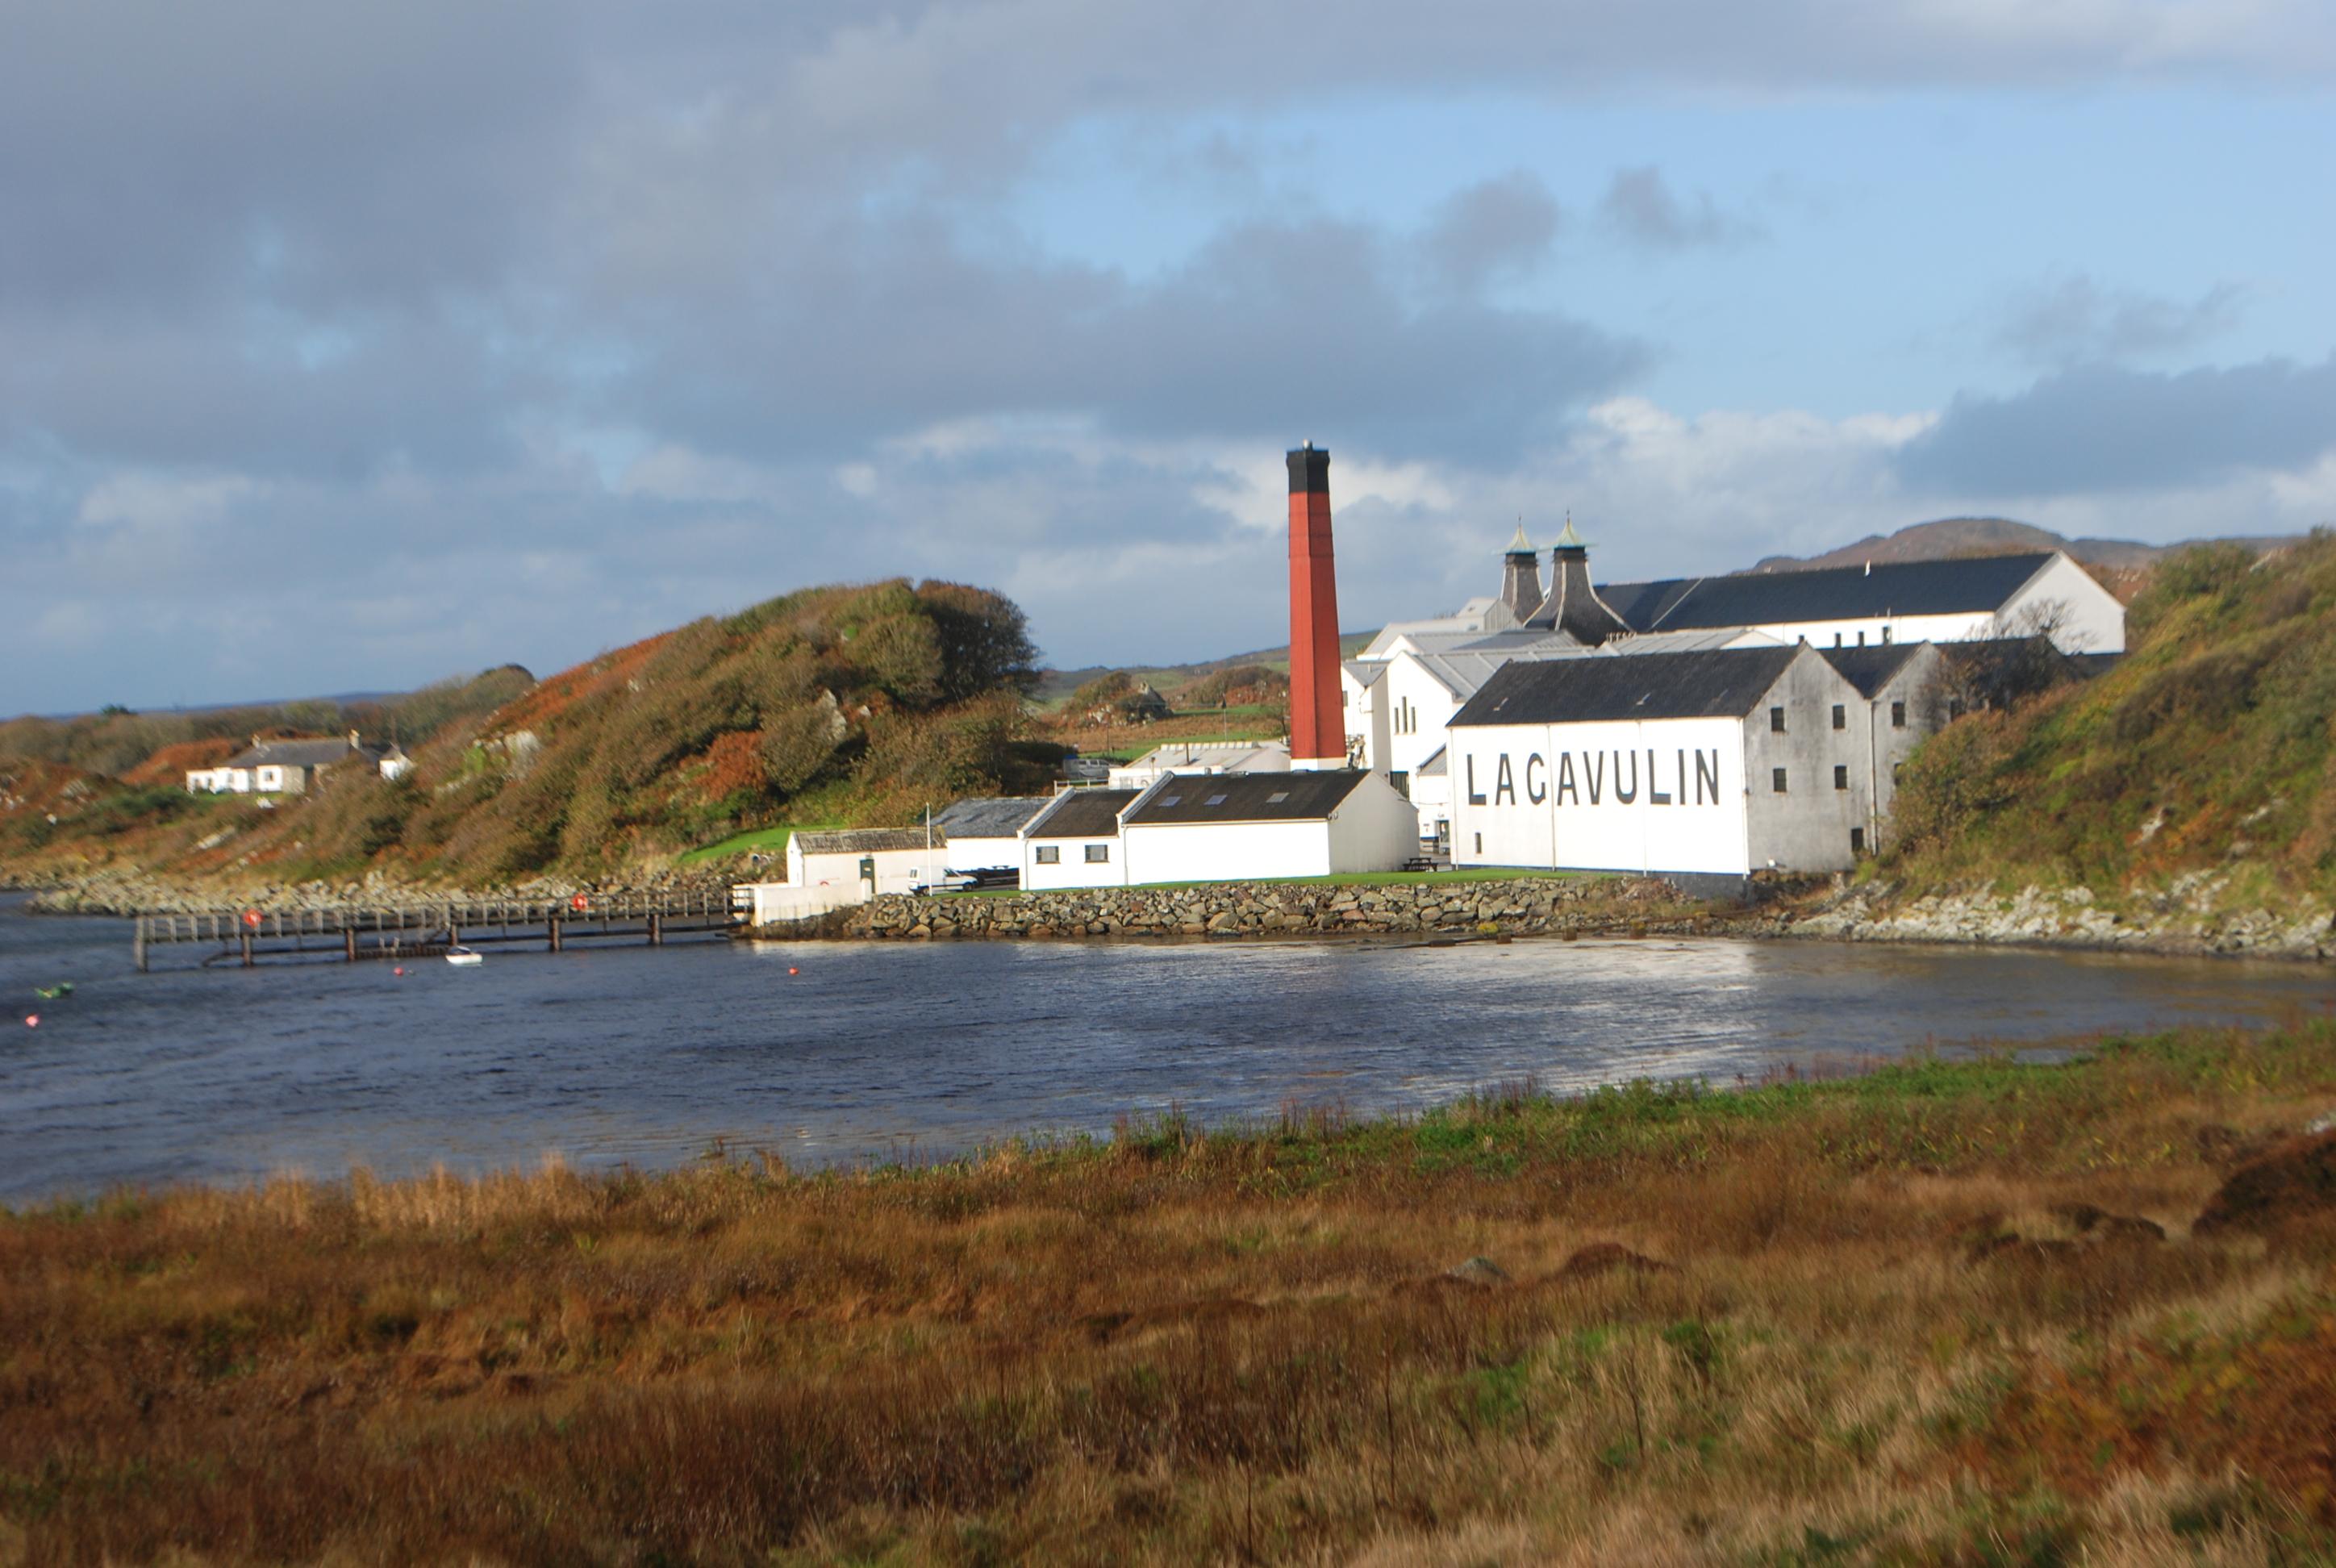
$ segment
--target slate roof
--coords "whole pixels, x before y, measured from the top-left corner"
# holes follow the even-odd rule
[[[865,854],[887,851],[922,850],[928,846],[925,830],[920,827],[825,831],[796,833],[792,840],[805,855],[835,853]],[[930,841],[934,848],[945,847],[946,837],[937,825]]]
[[[1013,837],[1048,803],[1050,797],[979,797],[957,801],[933,818],[937,833],[944,831],[960,837],[985,838]]]
[[[1118,835],[1118,814],[1143,792],[1125,788],[1101,788],[1066,791],[1029,827],[1028,835],[1031,839],[1101,838]]]
[[[358,755],[377,759],[386,749],[371,743],[354,748],[346,736],[326,738],[260,742],[218,765],[231,768],[248,768],[280,765],[312,767],[326,766]]]
[[[1181,777],[1171,780],[1127,816],[1129,825],[1323,820],[1368,776],[1364,771],[1341,769],[1271,774],[1231,774]]]
[[[1452,719],[1451,726],[1712,716],[1742,717],[1755,707],[1803,649],[1796,647],[1514,662],[1491,679]]]
[[[1955,560],[1875,563],[1872,565],[1605,585],[1599,593],[1631,627],[1639,631],[1952,613],[1992,614],[2052,560],[2048,552]]]
[[[1421,777],[1443,777],[1448,774],[1448,747],[1439,747],[1420,764],[1415,771],[1415,775]]]
[[[1859,648],[1818,648],[1817,652],[1865,697],[1870,699],[1896,677],[1919,653],[1932,646],[1926,642],[1874,645]]]

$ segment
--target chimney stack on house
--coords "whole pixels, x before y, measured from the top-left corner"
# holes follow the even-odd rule
[[[1523,625],[1540,606],[1543,599],[1536,550],[1529,543],[1520,520],[1514,541],[1504,555],[1503,584],[1500,596],[1517,625]]]
[[[1348,758],[1341,696],[1338,628],[1328,475],[1329,453],[1309,443],[1287,454],[1290,486],[1290,707],[1291,767],[1301,771],[1345,767]]]

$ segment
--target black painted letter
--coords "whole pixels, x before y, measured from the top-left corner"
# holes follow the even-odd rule
[[[1544,760],[1538,753],[1529,754],[1524,771],[1526,794],[1529,802],[1539,805],[1548,799],[1548,792],[1545,784],[1536,784],[1534,769],[1546,767]]]

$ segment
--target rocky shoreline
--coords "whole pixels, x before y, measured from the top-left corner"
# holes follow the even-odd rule
[[[733,878],[700,872],[656,872],[609,881],[555,877],[535,878],[488,891],[423,884],[373,873],[341,882],[262,882],[185,885],[135,872],[106,872],[19,888],[34,894],[25,906],[35,913],[128,916],[142,913],[183,913],[248,908],[290,912],[350,907],[387,910],[435,908],[450,901],[562,901],[579,892],[595,898],[700,889],[726,889]]]
[[[891,895],[818,920],[748,933],[764,939],[944,940],[1240,939],[1286,936],[1424,934],[1440,938],[1617,935],[1711,936],[2034,947],[2175,956],[2224,955],[2325,961],[2336,957],[2336,910],[2303,905],[2285,911],[2225,909],[2221,880],[2194,873],[2164,892],[2112,902],[2083,889],[1967,890],[1912,895],[1890,884],[1830,879],[1759,885],[1752,903],[1723,904],[1691,900],[1660,878],[1611,876],[1364,886],[1241,883],[928,899]],[[492,891],[427,886],[372,873],[352,881],[183,886],[136,872],[103,872],[33,887],[26,908],[39,913],[113,915],[255,907],[287,911],[349,906],[426,909],[451,900],[552,901],[727,885],[729,877],[704,872],[654,872],[609,882],[547,876]]]

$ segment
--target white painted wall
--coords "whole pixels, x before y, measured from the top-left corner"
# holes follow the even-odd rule
[[[1374,763],[1374,772],[1416,774],[1419,765],[1447,744],[1446,726],[1462,702],[1413,656],[1406,652],[1387,660],[1377,685],[1380,704],[1387,709],[1385,763]]]
[[[949,870],[963,872],[1018,867],[1021,862],[1021,841],[1017,835],[994,836],[952,835],[936,853]]]
[[[1119,837],[1105,839],[1029,839],[1023,841],[1021,886],[1026,891],[1124,886],[1126,880],[1124,844]],[[1103,844],[1109,858],[1103,863],[1087,863],[1084,852],[1089,844]],[[1049,865],[1037,860],[1040,848],[1053,848],[1060,853],[1058,862]]]
[[[778,921],[802,920],[865,901],[865,884],[843,885],[831,884],[804,888],[791,883],[765,882],[741,885],[733,889],[734,909],[741,892],[747,895],[752,923],[759,925]]]
[[[1742,725],[1737,719],[1724,717],[1471,727],[1452,731],[1454,857],[1456,865],[1523,866],[1643,872],[1743,872],[1748,870]]]
[[[1329,824],[1317,821],[1299,822],[1124,824],[1122,832],[1126,849],[1128,883],[1273,880],[1326,875],[1332,870]]]
[[[1378,700],[1378,683],[1365,686],[1352,672],[1341,667],[1342,711],[1349,756],[1362,767],[1383,771],[1382,761],[1387,753],[1388,737],[1384,706]]]

